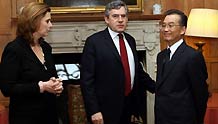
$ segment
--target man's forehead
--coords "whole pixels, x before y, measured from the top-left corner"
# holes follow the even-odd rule
[[[126,8],[122,7],[118,9],[111,9],[110,14],[113,14],[111,13],[116,14],[125,14],[126,12],[125,13],[125,9]]]
[[[174,22],[178,22],[180,18],[180,16],[175,14],[171,15],[167,15],[164,19],[163,22],[169,22],[167,23]]]

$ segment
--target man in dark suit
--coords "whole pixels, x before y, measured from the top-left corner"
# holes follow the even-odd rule
[[[88,119],[91,123],[96,124],[130,124],[131,115],[138,116],[143,113],[143,108],[146,106],[144,97],[146,89],[153,93],[154,93],[155,89],[155,84],[148,74],[144,72],[142,67],[140,64],[137,56],[136,45],[134,38],[128,34],[124,32],[127,25],[128,19],[127,15],[128,11],[127,7],[125,3],[121,1],[114,1],[106,5],[104,20],[108,26],[105,30],[98,32],[87,38],[84,48],[81,64],[81,87]],[[120,51],[121,46],[120,45],[121,41],[118,34],[121,34],[121,38],[123,36],[125,46],[127,53],[128,63],[130,76],[128,77],[123,63],[124,63],[121,59]],[[129,83],[131,83],[130,90],[129,92],[126,92],[125,84],[128,80],[127,77],[131,79]]]
[[[207,85],[206,81],[208,76],[205,62],[202,53],[188,46],[185,42],[183,38],[186,30],[187,22],[187,16],[182,12],[178,10],[173,9],[165,12],[163,21],[161,25],[161,31],[163,38],[167,43],[168,47],[159,53],[157,57],[157,80],[155,98],[155,124],[203,124],[204,118],[205,113],[207,105],[208,93]]]

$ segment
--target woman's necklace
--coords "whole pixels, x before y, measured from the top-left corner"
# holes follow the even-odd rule
[[[43,65],[46,70],[47,70],[47,67],[45,65],[45,59],[43,51],[41,46],[39,45],[34,45],[36,46],[31,46],[32,49],[35,54],[39,60]]]

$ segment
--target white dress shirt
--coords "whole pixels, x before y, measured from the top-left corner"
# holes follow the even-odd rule
[[[135,63],[133,54],[131,49],[125,37],[125,35],[123,35],[124,42],[126,47],[128,58],[130,70],[131,80],[131,87],[132,89],[133,85],[135,74]],[[108,26],[109,33],[120,55],[119,37],[118,35],[119,33],[112,31]]]
[[[179,46],[183,43],[183,39],[180,39],[179,41],[175,43],[170,47],[168,45],[168,49],[169,48],[171,52],[170,53],[170,59],[171,61],[172,57]]]

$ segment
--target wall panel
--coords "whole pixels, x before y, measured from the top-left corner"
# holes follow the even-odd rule
[[[3,0],[1,0],[0,3],[0,18],[1,16],[0,23],[0,34],[2,34],[6,33],[6,34],[10,33],[10,28],[11,22],[10,24],[11,20],[11,11],[10,4],[11,4],[10,0],[4,0],[4,3]]]
[[[177,9],[184,11],[184,7],[185,9],[184,5],[184,1],[182,0],[176,0],[178,1],[172,0],[162,0],[162,3],[161,1],[163,8],[164,12],[165,11],[172,8]]]
[[[218,4],[217,0],[204,0],[204,2],[205,8],[216,9],[218,9]]]

